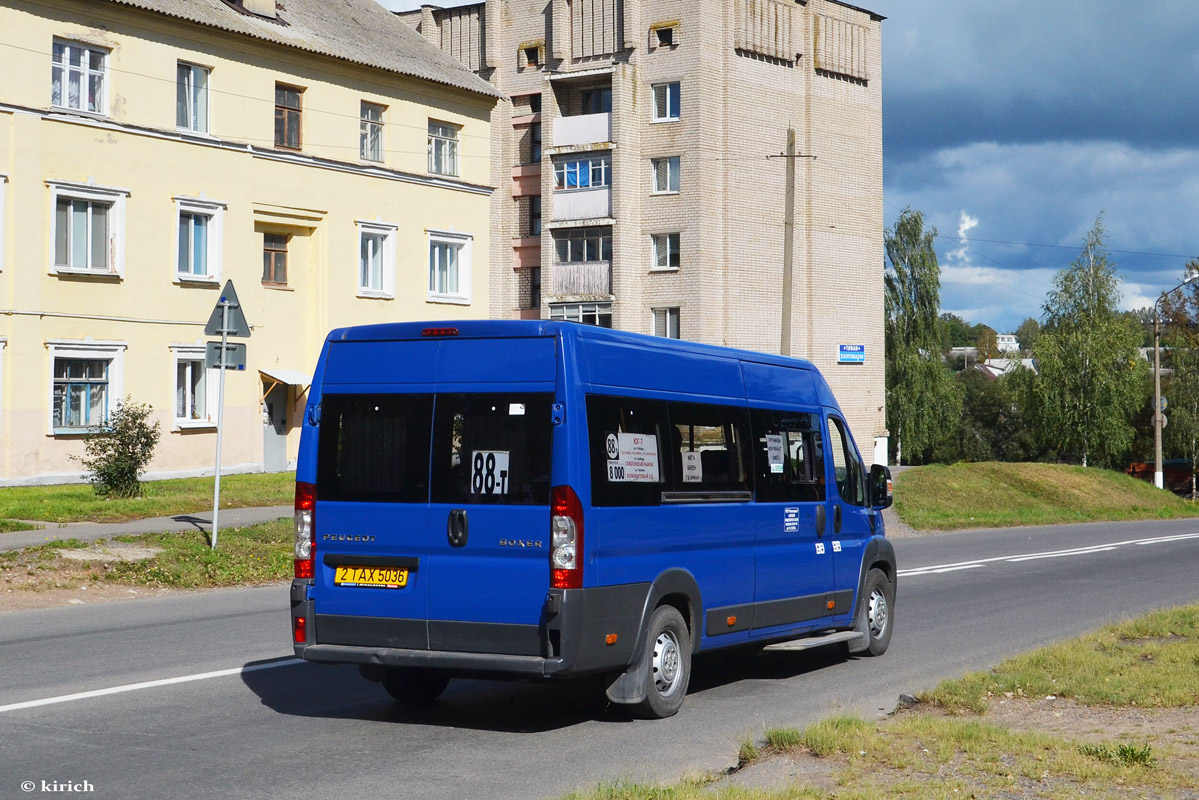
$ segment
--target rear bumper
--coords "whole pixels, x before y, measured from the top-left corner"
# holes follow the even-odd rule
[[[552,589],[547,593],[536,626],[464,621],[339,616],[319,614],[308,581],[294,581],[291,594],[292,617],[306,617],[307,642],[294,644],[296,656],[316,662],[343,663],[389,667],[411,666],[441,669],[459,673],[501,678],[562,677],[627,668],[632,661],[651,587],[648,583],[566,590]]]

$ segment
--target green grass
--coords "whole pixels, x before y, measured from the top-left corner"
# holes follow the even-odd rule
[[[85,549],[93,545],[108,546],[109,542],[89,543],[71,539],[20,550],[0,552],[0,586],[16,590],[36,591],[54,588],[72,588],[90,583],[105,582],[134,587],[192,589],[230,587],[287,580],[292,574],[293,522],[285,518],[273,522],[239,528],[222,528],[217,549],[211,549],[206,533],[198,531],[117,537],[112,542],[161,549],[156,555],[142,561],[79,561],[61,558],[60,551],[67,549]]]
[[[984,710],[988,698],[1001,695],[1040,697],[1051,695],[1070,698],[1087,705],[1154,707],[1193,707],[1199,705],[1199,605],[1154,612],[1137,620],[1104,628],[1096,633],[1006,660],[989,672],[977,673],[943,683],[919,698],[951,710]]]
[[[1101,469],[1037,463],[1005,463],[989,462],[925,466],[908,469],[895,476],[895,509],[902,521],[916,530],[951,530],[976,527],[998,527],[1103,521],[1180,518],[1199,516],[1198,506],[1124,474]]]
[[[209,477],[144,482],[142,497],[129,499],[109,499],[96,495],[90,484],[78,484],[0,488],[0,520],[36,520],[51,523],[88,521],[95,522],[117,522],[208,510],[212,508],[214,478]],[[294,497],[294,472],[226,475],[221,478],[221,508],[235,508],[292,504]]]
[[[0,519],[0,533],[7,532],[34,530],[39,529],[38,525],[23,522],[19,520],[7,519]]]

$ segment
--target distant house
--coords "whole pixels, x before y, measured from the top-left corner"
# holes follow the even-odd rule
[[[975,369],[982,371],[988,377],[993,380],[1012,371],[1021,366],[1036,372],[1036,367],[1032,358],[999,358],[997,359],[988,359],[981,363],[976,365]]]
[[[1017,354],[1020,350],[1020,346],[1016,335],[1012,333],[1007,333],[1003,334],[997,334],[997,343],[999,351],[1003,353]]]

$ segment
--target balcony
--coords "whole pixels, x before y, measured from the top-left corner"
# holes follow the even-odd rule
[[[553,122],[552,147],[581,147],[611,141],[611,112],[560,117]]]
[[[553,200],[552,217],[553,221],[607,218],[611,216],[611,189],[606,187],[591,189],[565,190],[554,191]]]
[[[552,268],[552,296],[557,297],[580,296],[609,296],[611,292],[611,275],[610,262],[605,261],[555,263]]]

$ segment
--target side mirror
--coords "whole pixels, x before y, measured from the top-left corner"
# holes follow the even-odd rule
[[[879,510],[891,507],[893,500],[893,481],[888,467],[880,464],[875,464],[871,467],[869,481],[869,503],[874,509]]]

